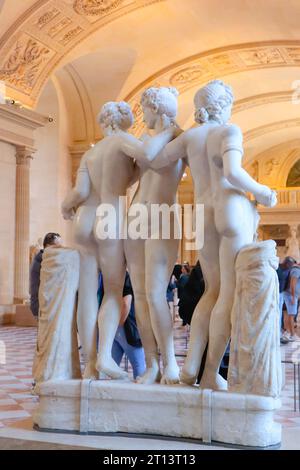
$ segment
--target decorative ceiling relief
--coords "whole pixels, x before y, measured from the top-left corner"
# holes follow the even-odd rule
[[[300,44],[296,47],[290,48],[284,46],[276,47],[262,47],[258,46],[249,48],[236,47],[221,54],[210,51],[199,55],[198,58],[191,58],[187,59],[185,64],[178,67],[174,64],[171,71],[161,72],[161,78],[167,79],[170,84],[177,87],[182,92],[187,90],[197,82],[200,84],[204,83],[214,78],[255,68],[255,69],[272,67],[277,66],[288,66],[300,64]]]
[[[282,56],[279,49],[274,47],[266,47],[264,48],[260,48],[252,49],[245,51],[241,52],[238,54],[244,62],[246,66],[251,66],[271,64],[284,64],[285,60]]]
[[[32,91],[40,73],[47,60],[53,55],[53,51],[41,43],[25,35],[16,43],[13,51],[9,54],[0,70],[0,79],[15,88],[18,88],[28,95]]]
[[[64,46],[65,46],[75,38],[81,33],[83,32],[83,28],[79,26],[77,26],[66,33],[58,42]]]
[[[291,59],[292,60],[297,63],[300,64],[300,48],[298,47],[287,47],[286,50],[288,54]]]
[[[204,66],[200,65],[196,65],[190,67],[184,68],[170,76],[170,85],[179,88],[177,89],[183,88],[191,83],[198,82],[196,81],[203,80],[208,81],[212,75],[205,70]]]
[[[73,7],[76,12],[81,15],[90,16],[98,16],[111,11],[116,8],[121,4],[124,3],[124,0],[74,0]]]
[[[133,11],[166,0],[41,0],[36,3],[36,7],[26,11],[9,29],[0,39],[0,79],[6,82],[8,96],[15,97],[26,105],[34,107],[44,84],[70,50],[92,33],[108,23]],[[140,84],[126,99],[135,104],[139,102],[139,97],[142,89],[156,82],[161,85],[168,86],[175,86],[182,93],[197,85],[201,85],[212,79],[235,73],[262,68],[300,66],[300,41],[271,41],[268,42],[231,46],[204,52],[168,66]],[[25,34],[28,39],[24,41]],[[141,120],[140,115],[136,118]]]
[[[266,176],[272,176],[273,174],[276,170],[276,168],[280,163],[279,159],[274,158],[270,158],[272,159],[267,160],[264,165],[264,172]]]
[[[42,28],[59,15],[60,11],[55,7],[41,15],[34,24],[40,29]]]
[[[20,101],[30,107],[34,107],[44,84],[58,65],[61,59],[74,47],[81,41],[98,29],[110,22],[135,10],[157,3],[164,2],[164,0],[41,0],[36,3],[36,7],[26,11],[18,19],[0,39],[0,80],[4,81],[6,85],[7,95]],[[29,40],[24,40],[25,35]]]
[[[170,85],[176,87],[180,93],[184,93],[196,85],[201,86],[213,79],[222,77],[231,74],[249,70],[276,67],[296,66],[300,64],[300,43],[298,42],[293,47],[289,47],[280,42],[276,47],[273,43],[269,46],[262,46],[258,43],[247,47],[235,46],[224,48],[223,52],[208,51],[198,55],[198,57],[187,58],[183,63],[173,65],[155,74],[155,76],[144,82],[125,98],[134,106],[139,102],[139,97],[142,91],[146,87],[153,86],[154,80],[164,86]],[[287,101],[291,96],[291,92],[283,92],[274,97],[268,94],[256,98],[263,104],[267,102],[278,101]],[[136,123],[133,129],[137,136],[142,133],[144,128],[141,115],[135,114]],[[240,111],[254,105],[246,101],[238,104],[234,111]]]
[[[283,188],[291,185],[287,185],[287,179],[292,167],[300,158],[300,139],[294,139],[292,140],[283,142],[267,149],[255,155],[250,161],[246,162],[245,166],[252,176],[251,168],[255,167],[256,163],[259,162],[259,182],[263,184],[267,184],[271,185],[275,188]]]
[[[72,24],[73,24],[71,19],[67,17],[65,17],[58,22],[52,26],[51,26],[47,32],[48,35],[52,38],[53,38],[64,29],[68,26]]]

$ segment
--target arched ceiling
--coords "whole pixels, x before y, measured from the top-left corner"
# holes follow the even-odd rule
[[[0,39],[0,77],[5,80],[22,102],[29,105],[34,105],[44,83],[57,67],[93,52],[99,52],[99,60],[111,51],[126,47],[134,52],[135,60],[122,88],[123,97],[128,95],[133,89],[150,76],[165,68],[188,61],[192,65],[190,58],[195,56],[193,75],[199,75],[199,55],[215,49],[221,54],[224,49],[233,44],[244,45],[248,43],[268,41],[285,42],[291,41],[291,48],[299,38],[299,4],[298,0],[226,0],[226,5],[218,0],[38,0],[5,0],[1,17],[2,35]],[[258,52],[250,49],[244,53],[234,52],[230,58],[217,55],[204,64],[207,69],[207,76],[221,62],[228,61],[226,69],[236,65],[251,67],[259,66],[265,61],[274,64],[280,64],[285,60],[294,63],[299,59],[299,50],[290,49],[284,57],[284,51],[262,49]],[[13,13],[16,19],[12,23]],[[176,82],[176,75],[172,81]]]
[[[233,120],[243,129],[247,162],[254,160],[269,148],[298,139],[300,130],[300,105],[292,104],[293,84],[300,79],[300,0],[175,0],[14,0],[20,7],[12,11],[11,0],[5,0],[0,20],[2,35],[0,39],[0,79],[5,80],[8,94],[29,106],[35,106],[42,88],[49,78],[53,76],[55,86],[60,87],[68,108],[74,144],[91,143],[101,135],[95,123],[95,116],[103,103],[108,100],[127,99],[133,108],[137,120],[133,130],[138,136],[143,131],[142,116],[139,101],[142,90],[149,85],[172,85],[180,89],[178,122],[185,128],[193,125],[193,96],[197,88],[214,78],[224,79],[233,87],[236,99]]]
[[[0,39],[0,79],[6,82],[9,94],[26,105],[34,106],[44,84],[58,65],[77,44],[81,42],[95,31],[119,18],[123,17],[136,10],[165,0],[39,0],[35,1],[27,0],[5,0],[1,17],[2,35]]]

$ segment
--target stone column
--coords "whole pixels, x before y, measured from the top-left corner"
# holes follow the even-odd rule
[[[15,267],[14,290],[14,303],[21,303],[29,297],[29,247],[30,213],[30,161],[32,157],[33,150],[24,146],[16,146],[16,199],[15,222]]]

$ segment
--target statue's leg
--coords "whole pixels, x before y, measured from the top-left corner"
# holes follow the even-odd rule
[[[209,328],[209,341],[208,350],[204,372],[200,384],[200,388],[207,388],[215,390],[227,389],[227,383],[219,374],[219,368],[230,338],[231,330],[231,322],[230,320],[234,297],[236,281],[235,266],[235,261],[237,254],[241,248],[252,241],[251,236],[247,236],[247,231],[245,226],[245,233],[232,237],[222,237],[220,247],[220,262],[221,280],[220,293],[217,301],[212,313]]]
[[[82,348],[82,354],[85,367],[84,374],[84,378],[91,378],[99,376],[96,369],[96,355],[98,304],[97,294],[98,284],[98,276],[97,247],[94,240],[93,233],[93,227],[96,208],[93,206],[87,206],[83,205],[77,210],[73,224],[73,237],[80,253],[80,271],[78,295],[77,320],[77,324],[79,336]]]
[[[85,365],[84,378],[96,378],[98,375],[96,368],[97,351],[96,347],[97,341],[97,330],[98,304],[97,294],[98,284],[98,266],[95,252],[90,252],[89,250],[81,248],[80,251],[80,275],[78,295],[77,322],[79,336],[82,348],[82,353]]]
[[[164,371],[161,379],[161,383],[168,384],[179,383],[179,370],[175,356],[173,336],[173,319],[167,302],[166,293],[167,289],[177,256],[178,248],[178,240],[154,240],[148,239],[145,244],[146,274],[146,291],[149,308],[152,327],[162,356]]]
[[[112,357],[112,346],[119,323],[122,304],[122,297],[126,271],[123,240],[115,240],[107,239],[105,240],[98,240],[98,250],[100,266],[103,278],[104,294],[99,313],[98,323],[99,329],[99,341],[97,365],[97,370],[104,373],[113,379],[125,378],[129,375],[115,363]]]
[[[234,264],[237,251],[232,239],[223,237],[220,248],[221,278],[221,286],[219,296],[211,316],[209,331],[209,340],[208,351],[203,375],[200,384],[200,388],[207,388],[215,390],[227,389],[227,383],[219,374],[219,368],[229,340],[231,328],[230,319],[230,315],[233,303],[235,287],[235,273]]]
[[[134,293],[135,309],[137,324],[145,354],[146,366],[146,371],[142,376],[137,378],[138,383],[152,384],[160,380],[160,374],[158,349],[152,328],[148,304],[146,297],[145,282],[145,240],[135,240],[127,239],[125,242],[125,251],[128,269]]]
[[[220,286],[219,246],[219,236],[215,227],[213,218],[208,215],[205,220],[204,246],[199,253],[199,259],[205,282],[205,291],[195,309],[191,322],[190,337],[187,356],[180,375],[180,380],[187,384],[192,385],[196,382],[200,368],[203,354],[205,350],[208,340],[209,325],[211,313],[218,298]]]
[[[246,198],[242,198],[238,198],[231,200],[228,208],[230,216],[228,219],[226,211],[221,212],[218,222],[220,231],[220,249],[219,253],[220,261],[220,292],[215,306],[212,313],[209,328],[209,340],[207,356],[204,370],[200,385],[201,388],[207,388],[215,390],[222,390],[227,389],[227,383],[219,373],[220,365],[230,338],[231,330],[231,312],[233,304],[236,284],[235,263],[236,257],[241,248],[248,244],[253,242],[253,237],[256,229],[255,225],[257,218],[257,214],[252,204]]]

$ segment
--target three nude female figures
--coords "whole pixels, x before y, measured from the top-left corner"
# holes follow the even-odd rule
[[[235,258],[241,248],[254,240],[258,222],[258,215],[254,205],[246,196],[246,192],[251,192],[258,203],[271,207],[276,204],[276,193],[255,181],[242,167],[243,148],[241,131],[237,126],[229,124],[233,99],[231,87],[216,79],[197,91],[194,99],[196,127],[180,133],[176,124],[177,104],[177,91],[170,88],[150,88],[143,93],[141,102],[147,127],[153,130],[153,136],[138,140],[127,132],[134,119],[128,104],[111,102],[103,106],[98,118],[105,137],[83,156],[78,172],[75,186],[67,196],[62,206],[64,218],[73,218],[74,237],[80,251],[81,261],[78,312],[78,330],[86,362],[85,377],[97,377],[100,370],[113,379],[125,378],[126,373],[116,365],[111,356],[112,345],[119,321],[123,284],[127,265],[134,290],[137,321],[145,353],[147,370],[137,382],[149,384],[160,381],[165,384],[179,383],[195,384],[204,350],[208,342],[208,353],[200,387],[216,390],[226,389],[226,382],[217,372],[230,337],[230,318],[235,286]],[[180,375],[174,352],[172,321],[166,298],[166,290],[177,255],[178,241],[172,236],[168,239],[99,239],[95,234],[102,222],[96,213],[99,204],[111,204],[116,210],[118,223],[123,224],[127,216],[129,222],[132,215],[119,205],[119,196],[126,196],[126,189],[139,177],[139,185],[132,202],[144,205],[148,208],[153,204],[166,204],[170,206],[176,202],[176,192],[186,165],[190,167],[194,187],[196,203],[204,204],[204,246],[198,253],[205,281],[205,292],[197,306],[193,316],[188,354]],[[105,293],[98,317],[97,289],[98,269],[102,270]],[[161,374],[159,363],[159,351],[162,355],[163,369]],[[99,342],[97,354],[97,317],[99,324]]]

